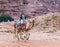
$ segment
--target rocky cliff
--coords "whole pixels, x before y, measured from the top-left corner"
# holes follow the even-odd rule
[[[22,11],[28,15],[33,15],[34,16],[48,13],[49,12],[60,12],[60,0],[0,0],[0,15],[2,13],[6,13],[11,15],[11,16],[15,18],[19,17],[19,15],[20,15]]]

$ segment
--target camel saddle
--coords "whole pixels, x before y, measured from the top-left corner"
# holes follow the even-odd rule
[[[22,20],[21,20],[16,23],[17,27],[21,29],[25,29],[26,27],[26,22]]]

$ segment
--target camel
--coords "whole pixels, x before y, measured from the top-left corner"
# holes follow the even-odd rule
[[[20,39],[23,40],[28,40],[30,35],[31,34],[27,32],[31,29],[32,29],[32,28],[34,25],[34,20],[32,19],[28,19],[27,22],[26,26],[25,24],[23,28],[21,26],[17,26],[16,21],[14,27],[15,35],[19,41]]]

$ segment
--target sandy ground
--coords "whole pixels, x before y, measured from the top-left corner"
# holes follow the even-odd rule
[[[17,40],[14,36],[14,34],[4,32],[0,32],[0,47],[60,47],[60,32],[52,33],[47,33],[35,32],[30,32],[31,35],[30,36],[29,40],[25,42],[23,41],[17,41]]]
[[[14,42],[8,42],[0,43],[0,47],[60,47],[60,41],[48,41],[42,40],[44,41],[40,41],[36,40],[38,41],[34,40],[36,41],[30,40],[32,41],[23,42],[19,41],[18,43],[18,41],[16,42],[12,41]]]
[[[34,32],[37,31],[37,26],[35,29],[35,27],[31,30],[29,31],[30,35],[30,36],[29,40],[25,42],[23,41],[17,41],[17,39],[14,35],[13,33],[2,32],[0,32],[0,47],[60,47],[60,30],[53,33],[46,33],[46,31],[45,30],[40,32],[40,28],[39,29],[40,26],[38,24],[39,28],[38,26],[39,30],[38,29],[39,32]],[[12,28],[13,24],[11,23],[6,23],[2,22],[4,23],[0,23],[0,28],[1,30],[0,31],[9,31],[12,32],[10,31],[14,32],[11,30],[14,30],[13,26]],[[51,27],[50,29],[52,29]],[[45,32],[45,33],[44,34],[44,32]]]

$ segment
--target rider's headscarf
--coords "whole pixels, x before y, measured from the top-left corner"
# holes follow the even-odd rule
[[[20,16],[20,19],[26,19],[27,18],[27,14],[26,16],[23,12]]]

